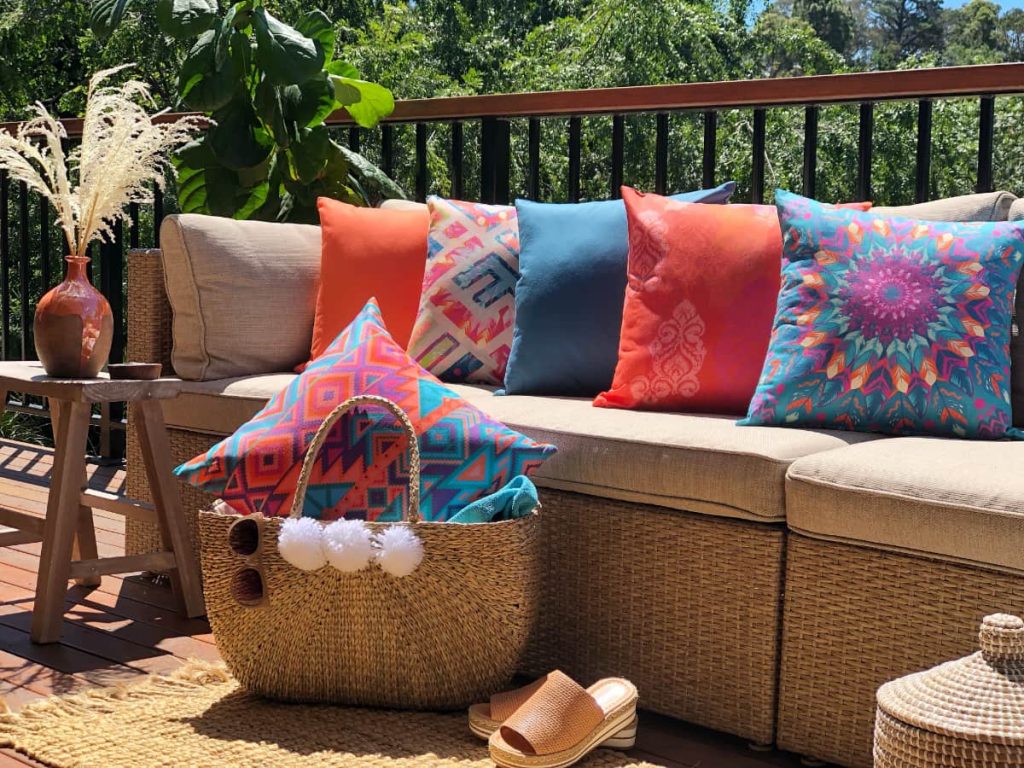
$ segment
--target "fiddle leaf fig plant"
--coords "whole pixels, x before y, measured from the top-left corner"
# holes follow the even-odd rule
[[[328,116],[343,108],[360,127],[371,128],[394,110],[394,98],[386,88],[362,79],[354,67],[336,58],[334,27],[322,11],[308,10],[293,26],[271,15],[262,0],[236,1],[221,11],[216,0],[156,0],[156,16],[164,34],[192,43],[178,73],[178,95],[183,108],[207,114],[210,123],[203,135],[180,150],[173,159],[178,176],[178,202],[182,211],[241,218],[306,222],[317,222],[316,198],[326,196],[362,205],[383,197],[404,197],[402,189],[366,159],[334,141],[325,123]],[[92,22],[97,35],[107,35],[118,24],[131,0],[94,0]]]

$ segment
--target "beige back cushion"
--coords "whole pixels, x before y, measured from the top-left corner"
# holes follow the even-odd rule
[[[191,214],[168,216],[161,226],[162,258],[168,299],[173,313],[173,344],[172,361],[176,374],[186,380],[209,380],[270,372],[289,371],[309,357],[321,253],[321,232],[317,226],[246,221]]]
[[[1024,199],[1017,199],[1013,194],[1003,191],[947,198],[915,205],[893,207],[876,206],[872,208],[872,213],[877,213],[936,221],[1001,221],[1024,218]],[[1015,322],[1011,339],[1011,407],[1015,426],[1024,426],[1024,341],[1018,332],[1017,322]],[[1024,317],[1024,289],[1024,274],[1023,272],[1016,295],[1016,318]]]
[[[1007,220],[1011,205],[1017,199],[1013,194],[1002,191],[959,196],[912,205],[890,207],[886,206],[876,206],[871,209],[872,213],[935,221],[1003,221]]]
[[[404,199],[395,198],[382,201],[379,207],[383,209],[396,210],[427,210],[427,204]]]

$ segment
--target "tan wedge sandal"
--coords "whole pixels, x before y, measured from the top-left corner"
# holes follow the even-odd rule
[[[489,738],[490,757],[502,768],[566,768],[573,765],[609,738],[632,728],[635,741],[637,691],[633,684],[622,678],[605,678],[585,690],[561,672],[552,672],[529,699],[514,712]]]
[[[487,703],[479,703],[470,706],[468,712],[469,728],[473,734],[486,741],[507,720],[553,675],[564,675],[560,672],[556,671],[520,688],[494,694]],[[602,742],[600,747],[625,750],[635,746],[637,722],[635,718],[628,725]]]

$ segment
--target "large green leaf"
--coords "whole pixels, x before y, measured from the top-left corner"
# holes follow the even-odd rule
[[[372,128],[383,118],[391,114],[394,109],[394,98],[389,90],[375,83],[344,76],[330,75],[335,87],[335,94],[337,99],[361,127]]]
[[[342,145],[335,144],[350,166],[350,172],[362,181],[363,185],[376,191],[381,198],[398,198],[405,199],[406,195],[402,188],[379,168],[364,157]]]
[[[176,39],[183,39],[195,36],[209,29],[216,19],[218,9],[217,0],[157,0],[155,8],[157,22],[164,33]]]
[[[306,13],[300,19],[295,28],[299,33],[313,40],[323,53],[325,61],[331,61],[335,50],[335,36],[333,24],[324,12],[319,10],[314,10]]]
[[[96,37],[102,41],[107,40],[120,24],[127,9],[131,4],[133,0],[92,0],[89,19],[90,27]]]
[[[297,141],[293,142],[289,148],[293,177],[304,185],[312,184],[326,168],[329,159],[328,152],[331,142],[326,126],[319,126],[315,128],[301,130]]]
[[[322,70],[325,60],[323,50],[316,45],[313,40],[300,33],[292,27],[278,20],[262,8],[256,8],[253,12],[253,24],[257,40],[256,59],[270,81],[278,85],[300,84]]]
[[[321,124],[338,106],[333,85],[330,79],[324,72],[297,86],[287,86],[282,89],[282,100],[286,119],[294,121],[302,127],[313,127]]]
[[[246,92],[242,91],[223,107],[215,112],[212,116],[216,124],[208,133],[209,145],[220,164],[230,169],[236,170],[257,165],[266,160],[273,148],[269,137],[259,126],[256,114]]]
[[[222,65],[217,62],[217,51],[224,35],[218,30],[209,30],[201,35],[187,55],[179,73],[178,88],[180,98],[193,110],[212,112],[226,105],[234,95],[238,87],[238,80],[233,60],[229,57],[224,58]]]

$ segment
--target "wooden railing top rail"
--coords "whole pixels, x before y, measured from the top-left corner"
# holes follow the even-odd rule
[[[444,121],[490,117],[526,117],[717,109],[725,108],[869,102],[876,101],[1024,93],[1024,62],[815,76],[542,92],[446,97],[398,101],[394,113],[385,121],[392,123]],[[63,121],[72,138],[81,136],[81,119],[70,118]],[[346,125],[353,123],[346,112],[340,111],[327,118],[330,124]],[[15,130],[18,123],[0,123],[0,130]],[[181,114],[164,114],[161,119],[173,121]]]
[[[523,117],[714,109],[742,107],[867,102],[889,100],[1024,93],[1024,63],[999,64],[779,78],[527,93],[448,97],[399,101],[387,122],[425,122],[487,117]],[[338,112],[328,119],[333,123],[346,124],[352,122],[345,112]]]

